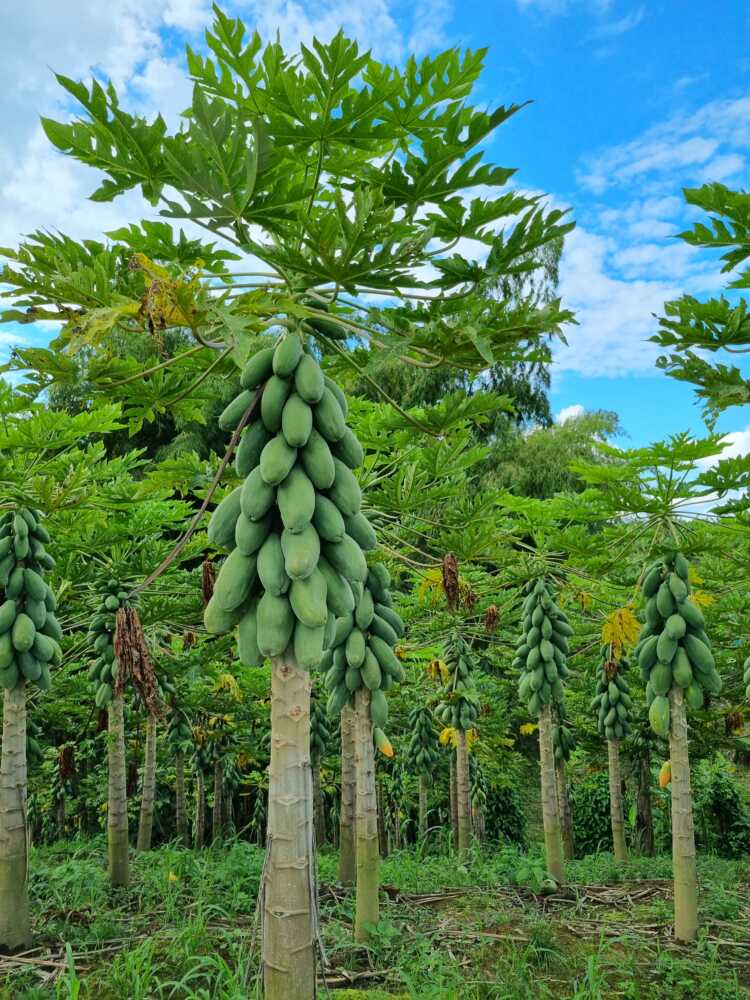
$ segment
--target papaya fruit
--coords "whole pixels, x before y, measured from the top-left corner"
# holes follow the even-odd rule
[[[393,609],[377,602],[375,609],[379,616],[389,623],[399,638],[403,636],[405,631],[405,627],[402,619]]]
[[[360,668],[363,685],[371,691],[380,688],[382,679],[382,672],[377,659],[370,648],[366,648],[365,653],[364,661]]]
[[[349,666],[346,671],[345,676],[345,684],[349,692],[353,694],[363,686],[362,681],[361,672],[357,666]]]
[[[701,609],[690,600],[686,599],[678,604],[677,610],[686,623],[688,627],[696,629],[703,629],[705,625],[705,620]]]
[[[338,400],[330,388],[327,385],[320,399],[313,409],[313,419],[315,427],[328,442],[335,442],[341,440],[346,430],[345,418]]]
[[[260,599],[257,608],[257,640],[259,651],[265,656],[274,657],[284,653],[292,638],[295,622],[295,616],[287,596],[277,596],[266,591]]]
[[[284,437],[290,447],[301,448],[307,444],[312,428],[312,409],[297,393],[291,393],[283,408],[281,429]]]
[[[662,567],[659,562],[649,569],[644,578],[642,586],[643,595],[647,598],[655,596],[662,581]]]
[[[275,486],[281,483],[289,474],[296,460],[297,451],[289,446],[282,434],[278,434],[265,445],[261,454],[259,468],[263,481],[270,486]]]
[[[269,534],[272,522],[272,517],[270,511],[264,518],[255,521],[248,519],[243,513],[237,518],[235,533],[236,550],[246,556],[254,554],[262,545]]]
[[[27,598],[25,605],[25,610],[34,623],[35,627],[39,630],[43,628],[47,619],[47,610],[43,599],[38,601]],[[0,612],[3,610],[0,607]]]
[[[36,659],[42,662],[48,662],[52,661],[55,651],[53,640],[40,632],[36,632],[32,646],[30,651]]]
[[[387,701],[381,689],[377,689],[371,692],[370,709],[370,715],[373,725],[381,729],[387,724],[388,716],[388,708]]]
[[[261,422],[257,420],[244,430],[236,450],[234,462],[236,473],[243,478],[249,475],[259,463],[262,451],[266,444],[270,441],[272,436]]]
[[[327,376],[325,376],[324,380],[326,388],[332,393],[340,408],[343,416],[346,419],[348,415],[348,405],[345,394],[339,385],[332,379]]]
[[[282,522],[285,528],[294,534],[303,530],[311,521],[315,512],[316,504],[316,496],[313,484],[300,466],[296,465],[291,470],[289,474],[278,487],[276,500]]]
[[[363,583],[367,579],[368,569],[365,557],[361,549],[351,537],[345,534],[344,538],[339,542],[334,543],[326,542],[323,546],[324,555],[334,569],[351,582],[356,581]]]
[[[295,333],[288,332],[282,338],[275,348],[272,365],[274,374],[279,377],[286,379],[294,372],[303,354],[303,348],[301,338]]]
[[[261,418],[264,425],[269,432],[275,435],[281,430],[283,409],[287,399],[291,392],[291,382],[274,375],[266,382],[261,400]]]
[[[217,547],[229,550],[233,549],[235,545],[235,532],[237,520],[240,514],[242,487],[238,487],[226,496],[212,513],[207,533],[209,542]]]
[[[238,650],[241,663],[248,667],[257,667],[262,665],[264,658],[258,647],[257,628],[257,602],[252,602],[239,621],[238,634]]]
[[[227,405],[218,418],[218,424],[221,429],[229,431],[234,431],[237,426],[255,398],[255,392],[248,390],[244,390]]]
[[[318,569],[314,569],[312,573],[303,579],[293,579],[289,593],[289,601],[297,620],[312,628],[325,626],[328,618],[328,610],[326,601],[327,593],[327,586],[325,578]]]
[[[360,488],[356,478],[353,473],[341,460],[334,458],[335,475],[333,484],[328,491],[328,495],[344,516],[353,518],[360,510],[362,496]]]
[[[332,641],[332,646],[336,649],[344,644],[349,634],[355,626],[354,619],[352,614],[348,614],[337,618],[334,637]]]
[[[297,392],[307,403],[314,404],[319,402],[323,395],[325,384],[323,373],[317,361],[310,355],[306,353],[300,358],[294,372],[294,384]]]
[[[658,636],[653,636],[647,639],[643,646],[639,655],[639,664],[642,669],[647,671],[651,669],[657,661],[658,657],[657,652],[657,648]]]
[[[368,588],[365,588],[361,599],[357,604],[355,611],[355,621],[358,627],[364,631],[369,628],[375,615],[375,611],[374,602],[371,593]]]
[[[693,673],[689,658],[681,645],[677,650],[675,657],[672,663],[672,671],[675,684],[684,689],[688,688],[691,684],[693,680]]]
[[[321,556],[318,563],[318,569],[325,578],[327,586],[327,605],[337,619],[352,613],[355,608],[354,598],[348,581],[332,567],[325,557]]]
[[[656,597],[656,606],[658,611],[662,618],[666,619],[670,617],[676,609],[676,603],[668,582],[664,581],[659,588]]]
[[[36,634],[36,629],[30,617],[21,611],[16,617],[11,630],[13,648],[18,652],[26,652],[30,650],[34,642]]]
[[[355,469],[362,465],[364,458],[364,452],[362,447],[355,434],[350,427],[346,427],[345,433],[339,440],[332,443],[331,448],[333,455],[342,461],[351,469]]]
[[[687,626],[684,618],[679,613],[679,603],[678,610],[666,620],[664,629],[670,638],[677,640],[684,636]]]
[[[316,568],[320,557],[320,539],[312,525],[308,524],[301,532],[293,533],[286,529],[282,532],[281,539],[282,550],[284,555],[286,572],[292,580],[305,578],[311,575]]]
[[[212,600],[224,611],[232,611],[242,605],[251,594],[257,578],[257,558],[255,554],[245,555],[235,548],[222,565],[214,585]]]
[[[375,531],[372,525],[362,512],[359,512],[353,516],[344,517],[346,531],[359,545],[363,551],[370,551],[376,548],[377,544],[377,539]]]
[[[215,635],[220,635],[228,633],[238,621],[242,614],[241,608],[228,611],[220,607],[212,596],[204,611],[204,625],[208,633]]]
[[[241,386],[246,389],[256,389],[270,378],[273,373],[273,367],[274,347],[269,347],[258,351],[248,359],[243,368],[240,379]]]
[[[243,485],[234,492],[239,492],[241,513],[249,520],[259,520],[266,516],[273,506],[276,495],[276,488],[264,481],[259,465],[248,475]],[[235,539],[236,537],[236,520],[235,522]]]
[[[682,642],[691,664],[697,671],[706,673],[715,668],[715,663],[714,658],[710,650],[701,639],[694,635],[687,633],[683,639]]]
[[[28,682],[36,682],[39,678],[41,674],[41,663],[30,651],[23,653],[19,653],[17,657],[17,662],[21,674]]]
[[[280,536],[274,532],[268,535],[258,553],[257,572],[264,589],[275,596],[280,596],[288,591],[291,581],[286,571],[284,554],[282,548]]]
[[[672,669],[669,664],[662,662],[658,662],[651,670],[649,677],[650,683],[655,694],[659,696],[666,696],[672,686]]]
[[[376,614],[375,614],[370,625],[370,629],[371,633],[379,637],[385,641],[391,646],[395,646],[398,638],[395,632],[392,628],[389,623]]]
[[[309,670],[317,668],[322,660],[325,631],[325,627],[317,626],[311,627],[298,620],[295,625],[293,640],[294,653],[297,664],[304,669]]]
[[[688,595],[688,587],[685,581],[673,571],[668,578],[668,585],[674,599],[678,603],[686,599]]]
[[[46,593],[46,585],[42,576],[28,567],[24,569],[24,587],[27,597],[37,601],[43,601]]]
[[[4,633],[10,630],[15,620],[17,612],[16,606],[16,602],[12,600],[7,600],[0,605],[0,634]]]
[[[313,428],[305,446],[299,454],[301,464],[317,490],[325,490],[331,487],[335,478],[335,471],[334,460],[328,444],[323,436]]]
[[[367,644],[377,659],[382,671],[397,676],[401,675],[401,666],[391,647],[385,641],[379,637],[371,634],[367,640]]]
[[[649,719],[651,726],[655,733],[663,738],[668,738],[670,730],[670,706],[667,697],[657,695],[653,700],[649,709]]]
[[[345,653],[347,661],[350,667],[361,667],[365,660],[366,647],[364,634],[358,627],[354,627],[347,638],[345,645]]]
[[[689,576],[689,563],[686,557],[680,552],[675,554],[674,563],[674,570],[681,579],[687,583]]]
[[[657,657],[660,662],[668,664],[672,662],[677,649],[677,640],[671,637],[665,628],[657,638]]]
[[[319,493],[315,493],[315,508],[312,519],[313,524],[321,539],[328,542],[341,542],[346,534],[346,529],[344,519],[337,506],[327,497]]]

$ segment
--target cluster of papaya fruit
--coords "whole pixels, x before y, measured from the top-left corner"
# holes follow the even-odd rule
[[[26,733],[26,747],[27,765],[37,764],[41,762],[44,756],[40,741],[42,734],[40,727],[34,721],[30,716],[27,716]]]
[[[565,719],[561,717],[560,722],[552,727],[552,741],[554,757],[556,761],[568,761],[577,743],[576,738],[574,734],[567,724]]]
[[[408,723],[412,736],[407,750],[406,765],[411,772],[427,777],[431,776],[439,760],[438,735],[432,711],[426,705],[412,710],[409,716]]]
[[[382,566],[368,567],[365,552],[376,547],[375,530],[361,511],[361,492],[354,471],[363,461],[363,450],[346,422],[348,410],[345,396],[335,382],[325,376],[315,358],[305,350],[298,332],[289,330],[275,347],[259,351],[246,363],[241,376],[242,391],[227,407],[218,421],[224,430],[236,429],[245,414],[250,413],[235,455],[235,469],[245,482],[221,502],[210,519],[209,541],[230,553],[221,566],[203,621],[211,634],[224,634],[237,625],[240,660],[247,666],[260,665],[265,657],[282,656],[290,646],[299,667],[328,669],[329,709],[337,712],[362,684],[372,690],[371,714],[376,727],[382,728],[388,713],[382,691],[403,672],[391,648],[404,627],[392,608],[387,570]]]
[[[311,754],[323,755],[326,751],[331,738],[331,730],[328,716],[323,706],[317,698],[313,697],[311,701],[310,732],[310,746]]]
[[[56,601],[54,594],[44,579],[44,572],[54,566],[54,561],[44,547],[50,540],[47,530],[41,523],[41,513],[35,510],[21,508],[16,511],[8,511],[0,517],[0,594],[5,596],[0,603],[0,688],[13,689],[21,682],[33,683],[43,690],[48,690],[51,684],[50,668],[62,662],[62,631],[55,615]]]
[[[701,609],[690,599],[689,562],[679,550],[652,565],[644,576],[642,587],[645,603],[646,622],[641,631],[635,650],[646,687],[646,697],[649,708],[649,720],[655,733],[665,739],[670,733],[670,690],[675,686],[681,689],[689,706],[696,710],[702,707],[705,693],[719,694],[722,684],[704,627],[705,623]]]
[[[169,715],[167,727],[167,737],[170,744],[174,747],[178,747],[182,744],[187,743],[192,743],[193,739],[193,732],[189,718],[183,709],[177,706],[173,705]]]
[[[115,658],[114,639],[117,612],[128,600],[128,593],[116,579],[109,579],[102,594],[100,604],[90,624],[88,632],[88,642],[97,656],[89,668],[88,679],[97,685],[95,704],[100,709],[106,708],[112,701],[118,666]]]
[[[354,603],[353,610],[334,620],[332,640],[321,662],[321,668],[326,670],[325,685],[330,693],[327,706],[328,713],[333,716],[339,713],[346,704],[352,702],[356,692],[365,687],[370,693],[370,716],[373,727],[373,738],[378,749],[390,756],[393,751],[384,731],[388,717],[388,708],[385,693],[393,684],[404,679],[404,669],[393,651],[397,641],[404,631],[403,621],[393,609],[389,587],[390,579],[387,569],[381,562],[369,567],[365,583],[350,581]]]
[[[442,700],[437,711],[438,716],[445,725],[462,733],[473,729],[479,717],[479,703],[473,679],[473,656],[469,646],[460,634],[456,633],[448,638],[445,645],[444,660],[447,676]]]
[[[631,729],[631,713],[633,706],[629,685],[624,675],[629,668],[629,660],[624,656],[618,659],[612,656],[611,648],[609,644],[601,646],[601,660],[596,694],[590,705],[591,710],[598,712],[597,720],[599,732],[608,740],[621,740],[629,734]]]
[[[547,582],[542,578],[529,582],[523,606],[522,632],[512,666],[521,671],[518,690],[521,702],[526,704],[530,715],[537,716],[543,706],[554,704],[562,707],[564,696],[563,681],[570,673],[566,660],[569,649],[568,638],[574,633],[565,615],[555,602]]]
[[[474,753],[469,754],[469,781],[470,803],[473,814],[483,814],[486,808],[489,789],[489,784],[481,764]]]

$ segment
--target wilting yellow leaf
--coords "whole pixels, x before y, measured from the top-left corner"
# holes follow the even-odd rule
[[[451,727],[446,727],[441,732],[439,736],[439,741],[441,745],[445,746],[449,744],[455,748],[458,742],[458,731]]]
[[[528,736],[533,734],[538,728],[538,723],[525,723],[520,726],[519,729],[520,734]]]
[[[688,577],[690,584],[694,586],[700,584],[704,582],[704,578],[702,578],[693,565],[690,565]]]
[[[602,640],[604,644],[611,645],[613,657],[617,658],[621,657],[625,648],[633,646],[637,640],[642,625],[635,616],[631,604],[616,610],[609,615],[602,626]]]
[[[428,665],[427,670],[429,675],[433,680],[447,682],[449,675],[448,669],[444,661],[438,658],[434,658]]]
[[[443,577],[441,568],[433,568],[426,572],[418,588],[418,597],[421,602],[428,598],[431,604],[435,603],[443,596]]]
[[[703,590],[696,590],[691,593],[690,598],[693,602],[695,604],[700,607],[705,607],[709,606],[715,602],[715,597]]]
[[[471,748],[479,739],[479,730],[475,729],[468,730],[466,734],[467,744],[467,748]]]
[[[235,677],[231,674],[226,672],[221,672],[218,676],[213,689],[214,693],[226,693],[235,701],[242,701],[242,694],[239,685]]]
[[[169,872],[168,877],[168,881],[173,882],[178,882],[179,880],[179,876],[173,872]]]

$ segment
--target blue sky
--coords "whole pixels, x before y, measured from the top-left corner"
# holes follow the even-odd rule
[[[631,442],[637,445],[685,428],[700,432],[700,414],[690,389],[665,378],[653,368],[658,349],[647,341],[663,302],[686,291],[699,295],[715,293],[722,285],[716,262],[672,239],[694,216],[683,204],[680,188],[714,180],[746,187],[750,146],[750,58],[746,53],[750,8],[737,0],[710,5],[700,0],[633,2],[626,0],[478,0],[371,0],[360,7],[348,0],[232,0],[224,5],[266,36],[279,30],[287,46],[343,28],[386,60],[453,45],[490,48],[478,99],[490,105],[531,99],[535,102],[500,129],[487,152],[492,161],[517,167],[520,186],[548,193],[554,205],[570,207],[579,226],[566,245],[559,290],[581,323],[569,330],[569,346],[556,349],[552,401],[557,414],[602,407],[617,411]],[[34,0],[17,6],[0,39],[0,112],[5,128],[0,140],[0,244],[8,245],[38,226],[58,227],[76,236],[94,236],[145,214],[136,194],[104,207],[84,200],[93,185],[89,172],[52,151],[38,128],[37,115],[67,113],[48,66],[78,78],[95,71],[114,80],[142,110],[177,115],[189,90],[181,67],[184,42],[198,47],[210,13],[206,0],[171,0],[152,10],[134,0],[113,0],[105,5],[83,0]],[[732,434],[733,450],[750,451],[750,417],[737,408],[722,417],[721,429]],[[43,341],[48,331],[0,329],[0,358],[19,337]]]

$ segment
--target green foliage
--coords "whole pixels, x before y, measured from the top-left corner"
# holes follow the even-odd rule
[[[569,790],[574,841],[578,855],[584,856],[612,850],[612,838],[608,774],[604,771],[599,771],[572,782]]]

